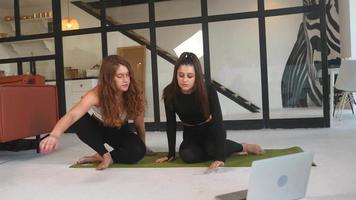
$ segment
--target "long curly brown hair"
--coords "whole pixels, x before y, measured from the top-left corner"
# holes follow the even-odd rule
[[[143,94],[136,81],[131,67],[129,63],[122,57],[117,55],[111,55],[104,58],[102,62],[98,80],[98,88],[99,104],[101,111],[103,122],[105,126],[114,127],[121,126],[128,119],[133,119],[138,116],[144,112],[144,99]],[[123,97],[123,103],[119,102],[117,97],[118,91],[114,78],[115,78],[117,69],[122,65],[128,69],[130,77],[130,82],[128,90],[122,93]],[[122,119],[122,115],[126,112],[127,116],[126,119]],[[119,106],[122,105],[123,107]]]

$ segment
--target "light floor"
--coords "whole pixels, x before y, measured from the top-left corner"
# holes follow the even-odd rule
[[[247,188],[250,168],[221,168],[217,173],[204,174],[205,168],[125,169],[109,169],[102,171],[97,171],[93,169],[73,169],[68,167],[81,156],[93,153],[90,149],[80,142],[74,134],[67,134],[62,138],[60,147],[56,152],[46,155],[38,155],[34,151],[12,152],[0,151],[0,199],[23,199],[46,200],[57,199],[62,200],[67,199],[84,200],[93,199],[114,200],[141,199],[165,199],[205,200],[214,199],[215,195],[241,190]],[[325,199],[331,200],[356,199],[356,116],[345,112],[342,121],[333,120],[331,128],[309,129],[275,129],[244,131],[228,131],[228,138],[241,142],[258,143],[265,148],[283,148],[297,145],[306,150],[315,152],[314,162],[319,166],[312,168],[307,194],[308,199],[320,200]],[[149,132],[147,136],[148,146],[157,151],[166,151],[167,147],[166,136],[164,132]],[[181,142],[181,133],[179,133],[177,142]]]

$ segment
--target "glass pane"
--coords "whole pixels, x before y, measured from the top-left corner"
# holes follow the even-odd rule
[[[110,22],[110,23],[115,25],[124,24],[136,23],[147,22],[149,21],[148,4],[146,3],[138,3],[136,4],[132,3],[132,5],[123,5],[120,2],[116,3],[117,7],[106,8],[106,12],[107,18]]]
[[[285,8],[292,7],[313,5],[313,4],[316,5],[318,4],[318,1],[312,0],[303,1],[301,0],[265,0],[265,9],[274,9]]]
[[[200,0],[173,0],[171,1],[161,1],[155,2],[155,17],[156,21],[174,19],[182,18],[199,17],[201,16],[201,9]]]
[[[20,3],[20,16],[21,34],[24,35],[37,34],[44,33],[48,33],[53,31],[53,25],[52,20],[53,16],[52,9],[52,1],[50,0],[35,1],[27,0],[21,0]]]
[[[0,38],[4,38],[8,37],[15,36],[14,16],[14,1],[0,1]]]
[[[321,22],[313,17],[307,18],[314,15],[307,14],[297,14],[284,16],[268,17],[266,20],[266,31],[268,71],[270,114],[270,118],[291,118],[314,117],[323,117],[322,99],[321,60],[320,43],[320,32],[315,25]]]
[[[126,33],[130,33],[130,37],[118,31],[116,32],[108,32],[108,54],[111,55],[118,54],[124,57],[131,65],[134,71],[135,78],[139,83],[140,87],[144,89],[144,91],[146,102],[145,118],[145,122],[154,122],[153,94],[152,85],[152,78],[151,57],[151,53],[145,44],[149,44],[149,33],[149,29],[139,29],[135,30],[125,31]],[[142,39],[142,42],[139,42],[133,38]]]
[[[44,76],[47,81],[50,80],[54,80],[56,79],[55,68],[55,61],[53,60],[49,60],[45,61],[36,61],[36,73],[40,75]]]
[[[46,81],[50,81],[55,80],[55,71],[54,60],[50,60],[46,61],[35,61],[23,62],[22,65],[23,74],[35,74],[44,76]]]
[[[0,64],[0,77],[3,76],[8,76],[17,75],[17,63],[8,63],[6,64]]]
[[[83,1],[67,0],[61,0],[61,4],[62,26],[62,30],[64,31],[80,29],[98,27],[100,27],[100,18],[99,16],[100,10]],[[92,12],[98,14],[91,14],[87,11],[84,9],[88,9]]]
[[[224,119],[229,120],[256,119],[262,119],[262,106],[261,87],[260,60],[258,26],[258,19],[247,19],[243,20],[239,20],[220,22],[209,23],[210,56],[211,62],[211,78],[230,91],[219,93],[219,97]],[[233,98],[240,103],[238,103],[228,98],[229,94],[232,95],[236,94],[237,96]],[[247,101],[249,105],[244,104],[243,98]]]
[[[30,68],[31,63],[29,62],[23,62],[22,65],[23,74],[31,74],[31,71],[30,73],[31,70],[31,66]]]
[[[172,81],[174,66],[175,65],[171,63],[165,59],[159,56],[157,56],[158,75],[159,87],[160,113],[160,117],[161,121],[166,121],[166,117],[165,112],[164,102],[162,99],[163,89]],[[177,119],[178,120],[179,120],[178,116]]]
[[[86,71],[89,69],[95,69],[97,65],[100,65],[102,59],[101,34],[85,34],[87,35],[69,36],[63,38],[63,47],[64,67],[64,71],[65,79],[69,79],[88,78]],[[91,73],[89,77],[92,77]]]
[[[66,99],[66,105],[67,111],[76,104],[87,91],[96,86],[97,80],[98,70],[96,70],[100,64],[102,59],[101,34],[90,34],[74,36],[68,36],[63,38],[63,46],[64,68],[65,87]]]
[[[12,42],[0,43],[0,59],[10,58],[23,57],[34,56],[49,55],[54,54],[54,39],[46,39],[27,40]]]
[[[185,25],[157,28],[156,32],[157,38],[157,48],[158,55],[157,59],[158,65],[159,88],[160,106],[160,118],[165,122],[165,111],[162,96],[163,89],[171,82],[173,74],[174,64],[169,61],[160,55],[167,55],[177,61],[178,56],[184,51],[194,52],[198,57],[203,67],[204,65],[203,58],[203,45],[201,28],[201,24],[193,24],[191,25]],[[171,36],[174,35],[174,37]]]
[[[211,15],[227,14],[244,12],[257,11],[257,0],[218,0],[220,1],[212,0],[208,0],[208,14]]]

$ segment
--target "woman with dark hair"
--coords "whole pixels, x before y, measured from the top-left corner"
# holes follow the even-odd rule
[[[102,170],[108,168],[111,163],[136,163],[144,157],[146,151],[145,142],[144,111],[144,97],[135,80],[133,74],[130,64],[122,57],[116,55],[112,55],[103,59],[98,80],[98,85],[86,93],[79,102],[64,115],[57,123],[49,135],[39,143],[41,152],[46,153],[53,151],[58,145],[60,136],[71,126],[81,140],[95,150],[97,154],[90,156],[86,156],[78,160],[79,164],[98,162],[97,170]],[[138,135],[134,134],[130,129],[128,123],[128,119],[133,119]],[[114,149],[109,152],[104,145],[106,143]]]
[[[179,151],[180,157],[184,162],[191,163],[201,162],[209,160],[214,160],[208,168],[212,170],[224,165],[225,158],[233,153],[245,154],[250,153],[259,155],[265,151],[258,145],[254,144],[239,143],[226,139],[226,132],[223,126],[223,120],[219,101],[216,90],[209,84],[204,82],[204,77],[201,65],[196,55],[188,52],[183,52],[175,65],[173,76],[171,83],[165,87],[163,93],[167,122],[167,131],[169,151],[168,155],[156,160],[157,163],[174,160],[175,158],[176,132],[176,114],[178,115],[183,125],[183,141],[180,146]]]

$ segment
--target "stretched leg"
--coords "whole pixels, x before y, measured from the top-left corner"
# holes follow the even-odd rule
[[[141,160],[144,156],[146,152],[146,148],[145,145],[138,135],[133,133],[129,128],[127,123],[120,128],[120,130],[116,129],[111,129],[107,134],[105,138],[105,140],[108,144],[114,148],[114,150],[110,152],[110,154],[114,163],[120,163],[131,164],[136,163]]]
[[[209,155],[216,155],[217,158],[221,157],[223,152],[225,156],[229,156],[233,153],[237,153],[240,155],[247,155],[248,153],[252,153],[258,155],[260,155],[264,153],[264,151],[259,145],[255,144],[239,143],[229,140],[226,139],[226,132],[222,125],[223,124],[217,123],[210,126],[207,130],[207,139],[205,143],[206,148]]]
[[[225,149],[224,147],[225,157],[231,156],[230,155],[235,153],[239,153],[243,152],[243,145],[234,141],[233,141],[226,139],[225,142]],[[214,156],[216,153],[216,145],[214,140],[206,140],[205,145],[206,150],[211,157],[215,157]]]
[[[225,145],[225,155],[228,156],[229,156],[234,153],[241,152],[243,151],[243,145],[237,142],[233,141],[227,139]]]

